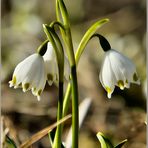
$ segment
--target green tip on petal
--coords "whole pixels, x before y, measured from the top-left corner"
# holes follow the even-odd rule
[[[53,82],[54,77],[53,76],[52,74],[47,74],[48,85],[49,84],[51,86]]]
[[[26,90],[29,89],[30,83],[26,83],[25,82],[24,87]]]
[[[138,81],[138,77],[136,73],[133,74],[133,79],[134,81]]]
[[[17,80],[15,75],[14,77],[13,75],[12,84],[15,85],[16,85]]]
[[[18,83],[20,84],[14,86],[14,89],[19,88],[23,87],[22,86],[22,83]]]
[[[112,91],[110,87],[106,86],[105,89],[106,89],[108,98],[111,98],[111,95]]]
[[[125,89],[124,88],[124,82],[121,80],[120,79],[117,83],[121,90]]]
[[[51,74],[47,74],[47,77],[48,81],[53,81],[53,75]]]
[[[42,92],[42,89],[40,89],[37,93],[37,100],[40,101],[40,96]]]
[[[40,89],[37,94],[39,95],[37,96],[40,96],[42,91],[42,89]]]
[[[30,85],[30,83],[25,83],[23,86],[23,91],[25,92],[29,89]]]
[[[22,87],[22,83],[20,83],[19,82],[18,87]]]

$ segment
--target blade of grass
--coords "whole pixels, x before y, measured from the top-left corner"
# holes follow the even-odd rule
[[[43,129],[35,134],[29,139],[25,141],[25,142],[21,144],[20,148],[26,148],[30,146],[34,143],[41,139],[42,138],[46,135],[56,127],[57,127],[57,125],[61,124],[70,118],[71,118],[71,115],[68,115],[66,116],[57,122]]]
[[[10,148],[17,148],[17,147],[13,139],[11,139],[7,134],[6,136],[6,145]]]
[[[127,141],[127,139],[126,139],[121,142],[116,146],[114,147],[117,148],[121,148]]]
[[[104,133],[98,132],[97,135],[98,140],[100,141],[101,147],[102,148],[114,148],[114,147],[110,139],[103,134]]]

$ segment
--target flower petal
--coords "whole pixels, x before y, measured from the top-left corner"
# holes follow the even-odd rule
[[[43,57],[36,53],[30,56],[21,62],[17,65],[14,71],[12,80],[8,83],[10,83],[10,86],[14,86],[14,88],[22,87],[24,92],[25,92],[31,89],[33,94],[39,98],[45,86],[46,80],[46,72]]]
[[[106,56],[103,62],[101,69],[99,79],[100,77],[100,81],[103,86],[107,92],[108,93],[108,97],[110,98],[112,93],[114,90],[116,82],[115,76],[113,72],[110,63],[111,65],[109,58],[108,59],[108,54],[106,54]]]
[[[130,82],[138,84],[140,83],[139,78],[138,78],[135,66],[128,58],[116,51],[112,49],[108,51],[107,51],[105,55],[104,61],[101,68],[100,76],[100,80],[103,86],[106,90],[108,93],[108,98],[110,98],[116,84],[118,86],[123,90],[125,87],[128,88],[130,87]]]
[[[51,84],[56,81],[56,76],[58,76],[58,66],[57,64],[55,52],[53,48],[51,43],[49,42],[48,41],[47,50],[44,56],[43,57],[44,60],[47,73],[47,80],[49,85],[53,85]]]
[[[113,51],[111,55],[110,53],[112,59],[112,63],[113,61],[112,65],[115,65],[115,61],[114,63],[115,60],[118,66],[118,68],[123,75],[124,79],[123,79],[126,84],[126,82],[127,80],[129,84],[130,82],[134,83],[139,84],[140,82],[137,75],[136,70],[136,68],[133,62],[125,56],[114,50],[111,51]],[[137,77],[136,82],[133,78],[134,72]]]

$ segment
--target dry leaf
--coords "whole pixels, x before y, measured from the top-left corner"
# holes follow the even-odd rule
[[[71,119],[71,115],[68,115],[66,116],[57,122],[47,127],[33,135],[30,139],[26,141],[22,144],[21,144],[20,148],[27,148],[32,145],[32,144],[36,142],[42,138],[51,131],[57,126],[62,123],[69,119],[70,117]]]

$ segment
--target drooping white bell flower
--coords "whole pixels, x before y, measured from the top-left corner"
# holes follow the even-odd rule
[[[111,98],[111,94],[113,93],[115,86],[121,87],[119,88],[121,89],[128,88],[130,87],[130,83],[140,84],[140,81],[137,75],[136,69],[135,66],[130,59],[129,59],[120,53],[112,49],[109,50],[105,52],[105,56],[101,69],[99,77],[101,82],[101,83],[107,92],[108,99],[109,98]]]
[[[52,45],[50,42],[48,42],[47,47],[46,53],[45,53],[43,57],[45,64],[47,75],[47,80],[49,85],[51,86],[53,83],[54,82],[57,84],[59,76],[58,75],[58,67],[56,59],[56,55]]]
[[[13,76],[11,81],[9,81],[10,87],[14,86],[14,88],[22,88],[24,92],[25,92],[31,89],[34,96],[37,96],[37,99],[40,100],[40,96],[45,86],[46,80],[46,72],[43,57],[37,53],[35,53],[25,59],[17,65],[14,71]]]

